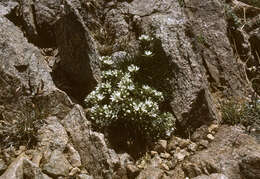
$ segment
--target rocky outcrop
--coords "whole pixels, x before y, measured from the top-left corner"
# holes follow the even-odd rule
[[[225,15],[222,10],[224,6],[222,2],[210,1],[189,1],[183,4],[176,1],[153,2],[143,1],[120,2],[114,1],[85,2],[80,0],[74,1],[69,0],[50,2],[43,0],[35,2],[25,0],[19,3],[21,17],[26,23],[25,33],[40,36],[41,31],[48,33],[48,37],[55,37],[60,59],[53,74],[55,81],[65,81],[69,83],[70,89],[59,86],[80,102],[94,86],[99,78],[98,58],[99,54],[112,55],[121,51],[132,57],[140,56],[141,47],[138,38],[141,34],[148,34],[156,38],[155,48],[154,65],[164,68],[164,74],[157,67],[151,70],[150,82],[159,88],[168,88],[169,100],[172,110],[183,128],[196,128],[211,121],[220,119],[212,94],[216,90],[244,97],[251,91],[245,72],[244,66],[236,61],[233,55],[232,42],[228,40],[227,31],[228,25],[225,20]],[[33,30],[26,30],[27,25]],[[200,8],[194,11],[198,7]]]
[[[0,72],[1,76],[0,81],[0,89],[1,93],[0,97],[1,113],[1,119],[7,121],[1,128],[1,136],[3,135],[4,139],[8,140],[8,134],[9,138],[16,137],[15,131],[17,133],[15,126],[13,133],[6,133],[6,129],[8,129],[9,125],[16,125],[19,129],[19,122],[21,123],[30,120],[34,121],[34,119],[41,118],[52,115],[59,117],[64,117],[64,113],[68,111],[72,105],[70,100],[65,93],[56,88],[53,82],[50,74],[50,70],[39,50],[33,45],[28,43],[20,30],[5,17],[0,16],[1,29],[0,44],[1,48],[0,53]],[[12,139],[3,142],[9,146]]]
[[[17,27],[5,17],[1,15],[0,18],[1,33],[0,38],[0,44],[1,48],[0,53],[0,117],[1,121],[0,128],[0,134],[3,139],[1,143],[1,148],[13,146],[18,147],[23,144],[27,145],[32,136],[24,135],[19,132],[28,132],[26,126],[34,127],[34,122],[38,125],[37,130],[29,133],[35,137],[36,145],[35,149],[14,159],[18,153],[14,151],[14,155],[9,156],[10,161],[1,160],[1,172],[4,172],[1,178],[13,178],[17,179],[26,176],[30,178],[49,178],[62,176],[63,177],[82,175],[88,173],[96,177],[101,176],[105,176],[110,177],[117,174],[116,170],[122,169],[118,156],[113,150],[108,148],[105,142],[103,135],[92,131],[83,110],[80,106],[73,104],[67,95],[55,86],[50,73],[51,70],[38,48],[28,42],[18,27]],[[5,7],[7,12],[13,8]],[[10,165],[6,171],[6,164]],[[9,155],[7,151],[4,156]]]
[[[244,133],[242,129],[238,127],[232,127],[222,126],[215,135],[215,139],[208,145],[208,148],[199,152],[190,158],[188,161],[183,164],[183,168],[186,174],[190,177],[195,177],[202,174],[221,173],[225,175],[229,178],[235,178],[239,179],[244,177],[240,174],[239,166],[242,161],[242,156],[248,156],[248,157],[252,155],[259,156],[259,147],[260,147],[257,143],[254,138]],[[257,162],[257,158],[254,158],[254,162]],[[257,175],[257,173],[254,174]]]
[[[162,151],[158,146],[154,148],[158,151],[151,151],[149,155],[148,155],[137,163],[138,168],[143,168],[138,177],[141,178],[148,178],[152,176],[170,178],[181,179],[186,177],[199,179],[214,178],[227,178],[232,179],[255,178],[259,178],[259,167],[258,167],[260,152],[259,154],[260,145],[256,141],[256,139],[245,133],[244,130],[239,127],[226,126],[222,126],[211,131],[212,127],[207,128],[205,132],[207,134],[211,133],[214,138],[208,138],[206,134],[204,138],[209,144],[203,145],[200,141],[196,142],[175,137],[172,138]],[[160,143],[156,145],[162,145]]]
[[[216,124],[208,125],[221,119],[218,109],[217,95],[245,98],[253,91],[249,80],[254,81],[253,86],[256,91],[260,80],[254,79],[259,73],[259,8],[251,6],[252,2],[243,0],[246,4],[233,0],[230,5],[236,5],[231,11],[240,18],[252,17],[252,20],[246,19],[242,28],[234,29],[225,12],[226,5],[221,0],[155,1],[148,0],[116,1],[51,0],[1,0],[0,6],[0,138],[3,139],[0,145],[0,178],[42,178],[147,178],[235,178],[259,178],[259,144],[240,127],[220,126]],[[95,86],[100,78],[99,59],[101,55],[109,55],[118,63],[131,58],[143,61],[143,48],[139,38],[144,33],[154,38],[150,45],[153,55],[146,64],[146,82],[159,90],[167,92],[166,108],[176,115],[178,131],[189,139],[172,136],[168,141],[160,139],[149,154],[135,163],[128,154],[118,154],[107,145],[104,135],[93,130],[81,106],[82,100]],[[246,8],[245,17],[241,16],[241,11]],[[28,149],[30,143],[34,146],[33,150]]]

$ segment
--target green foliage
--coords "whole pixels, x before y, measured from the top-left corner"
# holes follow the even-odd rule
[[[37,141],[37,132],[40,127],[43,123],[42,118],[43,120],[43,115],[41,112],[40,108],[36,107],[31,101],[23,101],[25,102],[20,102],[24,104],[22,107],[22,111],[12,111],[12,115],[16,117],[12,119],[12,116],[6,116],[2,114],[0,114],[0,138],[2,138],[3,139],[1,145],[6,147],[11,146],[15,146],[17,147],[21,145],[24,145],[28,147],[31,147],[35,145]]]
[[[233,28],[237,28],[242,25],[241,21],[237,15],[235,14],[230,6],[231,5],[225,4],[224,8],[226,17],[229,22],[230,22],[231,26],[233,26]]]
[[[234,125],[239,124],[241,124],[245,126],[249,126],[255,123],[260,123],[260,100],[255,98],[252,102],[244,102],[242,101],[240,102],[234,99],[222,104],[221,113],[222,111],[222,119],[224,124]]]
[[[202,44],[206,44],[206,41],[203,35],[201,34],[197,36],[196,37],[197,42],[201,43]]]
[[[132,64],[123,69],[118,69],[113,66],[113,61],[107,56],[101,58],[101,68],[102,70],[101,81],[91,93],[86,97],[85,102],[87,108],[89,108],[88,115],[93,122],[93,125],[99,130],[107,131],[116,130],[120,130],[120,142],[135,141],[135,140],[150,141],[165,137],[173,131],[175,122],[174,118],[171,113],[165,112],[164,113],[160,111],[160,105],[164,100],[163,94],[147,85],[136,82],[136,77],[139,67]],[[153,55],[149,53],[148,55]]]
[[[186,0],[178,0],[178,2],[181,7],[185,7],[186,6],[185,1]]]

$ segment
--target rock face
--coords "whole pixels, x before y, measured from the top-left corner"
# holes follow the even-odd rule
[[[0,125],[1,129],[0,134],[3,139],[1,143],[1,147],[5,147],[22,144],[24,138],[18,138],[20,130],[15,128],[28,123],[35,115],[35,121],[40,120],[42,121],[37,132],[32,134],[37,138],[37,145],[34,157],[25,155],[18,157],[8,168],[0,178],[21,178],[26,175],[30,178],[46,178],[62,176],[68,176],[73,167],[81,167],[92,176],[108,176],[117,175],[116,172],[111,172],[120,167],[118,155],[111,149],[107,147],[102,134],[91,131],[90,126],[81,107],[73,104],[67,95],[55,86],[50,73],[51,70],[38,48],[28,42],[18,27],[17,27],[4,16],[13,8],[3,5],[7,10],[0,17],[1,34],[0,37],[0,75],[0,119],[5,122]],[[1,167],[1,171],[6,169],[5,162]],[[15,129],[8,133],[10,127]],[[20,123],[21,120],[27,123]],[[21,139],[18,143],[14,142]],[[81,172],[75,173],[80,174]]]
[[[78,0],[74,1],[67,0],[51,2],[43,0],[32,2],[25,0],[19,4],[21,10],[20,15],[25,23],[25,31],[30,37],[41,36],[41,32],[47,33],[49,38],[56,39],[56,44],[59,50],[60,60],[52,76],[59,81],[67,81],[70,89],[58,86],[79,101],[94,87],[99,78],[98,58],[100,53],[108,55],[124,50],[128,56],[135,56],[140,54],[140,43],[137,38],[142,34],[148,34],[154,37],[157,41],[155,45],[155,64],[166,69],[164,74],[159,70],[153,69],[152,82],[156,82],[158,87],[162,86],[168,89],[170,105],[181,126],[187,128],[196,128],[211,121],[220,119],[211,91],[218,90],[245,97],[250,92],[250,88],[243,65],[239,64],[233,56],[232,45],[227,35],[228,24],[225,20],[225,15],[222,10],[224,6],[221,2],[211,1],[189,1],[184,4],[168,0],[161,2],[151,2],[147,0],[126,2],[109,1],[87,2]],[[192,9],[199,7],[196,12]]]
[[[241,9],[245,9],[246,20],[242,28],[232,29],[234,22],[229,19],[224,1],[218,0],[153,1],[149,0],[134,0],[130,1],[104,0],[89,1],[83,0],[0,0],[0,139],[0,179],[38,178],[42,179],[55,178],[181,178],[218,178],[243,179],[260,178],[260,145],[240,127],[219,126],[214,124],[209,127],[207,125],[221,120],[218,109],[218,95],[245,98],[253,91],[249,80],[253,81],[253,87],[257,92],[260,80],[253,77],[260,75],[259,68],[260,41],[259,32],[259,4],[244,0],[240,2],[234,0],[230,1],[230,6],[235,5],[233,17],[241,17]],[[147,64],[147,79],[146,83],[161,91],[167,92],[167,108],[173,112],[177,119],[178,129],[182,135],[191,135],[191,140],[172,136],[168,141],[160,139],[147,159],[135,164],[127,154],[118,154],[108,146],[103,134],[93,131],[81,105],[85,96],[94,88],[100,78],[99,59],[101,55],[109,55],[118,63],[128,58],[143,59],[143,48],[139,38],[143,33],[155,38],[150,44],[154,55]],[[28,144],[34,145],[33,150],[27,150]]]
[[[208,148],[199,152],[193,156],[187,161],[183,164],[183,168],[185,172],[190,177],[195,177],[202,174],[221,173],[225,175],[229,178],[237,178],[237,179],[250,176],[259,177],[259,169],[255,166],[249,167],[247,171],[243,170],[245,173],[241,172],[240,166],[244,169],[248,166],[252,165],[252,163],[259,163],[258,158],[260,154],[260,147],[253,137],[249,136],[242,131],[239,127],[232,127],[222,126],[215,135],[215,139],[209,144]]]
[[[255,138],[245,133],[244,130],[236,126],[220,126],[214,136],[214,140],[209,140],[209,144],[205,147],[201,148],[199,143],[195,143],[189,140],[185,140],[177,137],[172,138],[167,146],[166,152],[170,153],[169,157],[165,158],[162,152],[156,153],[152,151],[150,156],[139,162],[138,167],[143,169],[140,173],[137,178],[149,178],[153,176],[156,178],[164,177],[165,178],[169,178],[182,179],[186,177],[199,179],[210,178],[223,179],[227,178],[232,179],[255,178],[259,178],[259,168],[260,144],[256,142]],[[195,150],[191,150],[189,146],[193,144],[198,145]],[[182,144],[187,143],[187,146]]]

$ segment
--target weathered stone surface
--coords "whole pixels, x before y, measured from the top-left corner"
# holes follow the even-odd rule
[[[43,173],[42,172],[40,168],[33,163],[27,159],[26,158],[23,162],[23,177],[27,178],[38,179],[52,179],[49,176]]]
[[[65,118],[61,121],[71,138],[71,141],[74,147],[79,153],[81,160],[83,166],[89,171],[91,175],[96,176],[103,176],[108,175],[112,176],[111,170],[113,170],[116,166],[120,166],[119,159],[115,152],[107,147],[106,143],[105,143],[103,134],[98,133],[94,132],[90,129],[90,124],[85,117],[84,111],[79,105],[75,105],[75,106]]]
[[[241,163],[239,164],[241,173],[244,178],[252,179],[259,178],[260,178],[260,158],[259,151],[257,151],[255,152],[249,153],[247,156],[243,157]]]
[[[204,71],[200,66],[202,62],[194,51],[190,39],[186,34],[189,22],[182,9],[177,1],[150,2],[146,1],[133,1],[129,4],[130,14],[141,16],[142,20],[140,27],[144,33],[155,35],[154,36],[161,41],[162,52],[170,65],[169,71],[171,72],[170,76],[171,84],[169,87],[173,93],[174,90],[173,98],[171,100],[171,105],[174,113],[183,126],[189,125],[198,126],[206,122],[218,118],[214,112],[214,105],[211,101],[211,96],[207,88],[205,88],[206,85],[204,77]],[[190,121],[188,125],[189,118],[193,118],[195,120]],[[194,109],[198,106],[200,106],[199,110]],[[192,112],[196,110],[196,114]],[[159,13],[152,13],[155,11]]]
[[[79,154],[78,151],[77,152],[71,144],[69,144],[67,145],[68,155],[68,159],[70,163],[73,167],[80,167],[81,165],[81,159]]]
[[[5,1],[4,0],[0,2],[0,16],[4,16],[9,14],[14,8],[18,6],[18,3],[13,1],[7,1],[9,0]]]
[[[5,169],[6,171],[7,167],[3,159],[0,159],[0,173],[2,173]]]
[[[201,175],[194,178],[191,179],[227,179],[229,178],[222,174],[212,174],[210,175],[206,176],[208,175]]]
[[[129,178],[134,178],[138,176],[136,175],[138,175],[140,171],[136,166],[132,164],[128,164],[127,166],[126,164],[126,167]]]
[[[58,150],[62,152],[63,152],[68,142],[68,137],[67,133],[64,128],[59,122],[56,117],[50,117],[45,120],[46,124],[38,131],[38,141],[39,139],[38,145],[41,150],[44,151],[51,149],[52,150]]]
[[[94,179],[92,176],[84,174],[79,174],[81,175],[78,175],[77,179]]]
[[[151,179],[155,179],[162,178],[163,176],[163,171],[161,169],[155,168],[148,168],[144,170],[137,176],[137,179],[147,179],[147,178]]]
[[[165,140],[159,140],[155,145],[154,150],[160,153],[166,151],[167,147],[167,141]]]
[[[84,8],[81,7],[80,1],[76,1],[66,0],[64,7],[64,14],[61,19],[57,22],[55,30],[57,44],[59,51],[61,59],[60,63],[57,67],[57,71],[61,73],[65,76],[69,76],[70,80],[73,81],[73,88],[71,92],[73,96],[77,98],[77,100],[82,100],[88,92],[89,92],[93,89],[95,85],[99,75],[99,54],[97,50],[96,43],[91,35],[89,30],[84,21],[84,16],[89,15]]]
[[[51,154],[50,158],[47,163],[43,165],[43,171],[50,175],[51,176],[57,177],[60,176],[68,176],[71,168],[73,168],[72,167],[64,155],[63,153],[58,150],[54,150]]]
[[[4,174],[0,176],[0,179],[22,179],[23,177],[23,163],[24,159],[26,159],[27,158],[25,154],[24,153],[22,154],[14,160],[8,168],[4,173]]]
[[[106,1],[90,2],[85,2],[80,0],[72,1],[71,0],[50,2],[45,0],[41,0],[35,2],[25,1],[24,4],[31,4],[35,9],[36,23],[39,30],[45,27],[51,31],[55,31],[55,36],[61,59],[56,72],[54,74],[58,73],[57,78],[64,78],[60,81],[69,81],[71,88],[67,90],[63,88],[66,92],[80,100],[92,89],[98,79],[99,74],[98,61],[99,55],[98,50],[98,46],[103,45],[107,47],[111,46],[111,51],[108,55],[114,54],[116,58],[124,57],[126,53],[121,50],[126,50],[130,56],[136,56],[140,51],[140,44],[137,38],[143,33],[149,34],[155,37],[159,42],[156,52],[160,58],[160,62],[164,60],[170,73],[168,78],[170,83],[166,83],[165,77],[160,77],[165,80],[152,79],[166,85],[172,95],[170,102],[173,110],[181,125],[186,127],[189,125],[195,128],[214,119],[219,119],[209,88],[210,87],[224,88],[231,89],[231,93],[243,96],[246,94],[248,86],[244,69],[235,60],[232,55],[232,49],[226,34],[227,23],[222,12],[223,7],[220,1],[189,1],[185,3],[184,7],[181,7],[178,1],[169,1],[171,0],[151,2],[147,0],[140,1],[136,0],[129,2]],[[199,11],[193,11],[194,7],[199,7]],[[29,14],[27,19],[31,19],[31,9]]]
[[[70,109],[71,102],[65,93],[56,88],[52,80],[50,73],[50,69],[44,60],[39,50],[33,45],[28,43],[26,39],[18,28],[5,17],[0,16],[0,28],[1,32],[0,39],[0,72],[1,76],[0,81],[0,89],[1,119],[6,121],[5,126],[1,126],[1,130],[0,134],[4,139],[8,139],[5,135],[9,136],[9,141],[4,141],[0,144],[10,145],[10,141],[17,137],[18,131],[14,130],[12,134],[8,132],[9,125],[16,124],[18,125],[18,121],[35,120],[40,120],[49,116],[64,117],[66,112]],[[32,119],[28,116],[35,116],[35,119]],[[17,138],[16,142],[20,142]]]
[[[259,156],[260,146],[253,137],[246,134],[239,127],[235,127],[221,126],[215,136],[215,139],[209,144],[207,149],[201,151],[192,156],[184,163],[182,168],[189,177],[195,177],[204,174],[208,175],[214,173],[222,173],[227,177],[231,179],[241,179],[245,176],[258,176],[259,170],[254,163],[258,163]],[[243,166],[245,167],[243,168],[252,169],[247,171],[239,169]],[[244,161],[241,156],[245,156]],[[256,167],[248,167],[252,165]],[[242,172],[245,171],[245,173]]]
[[[27,156],[24,153],[22,154],[14,160],[8,168],[3,175],[0,176],[1,179],[21,179],[25,178],[42,179],[52,179],[46,175],[47,174],[42,173],[41,169],[29,160]]]
[[[80,169],[76,167],[74,168],[70,171],[69,176],[74,176],[81,171],[80,170]]]
[[[93,178],[123,178],[127,174],[135,177],[139,171],[126,155],[118,155],[112,150],[108,148],[103,135],[92,130],[81,107],[77,105],[71,110],[73,104],[66,94],[55,87],[53,79],[56,85],[80,102],[95,85],[99,78],[99,54],[106,55],[111,55],[116,62],[124,61],[126,57],[139,57],[142,50],[138,37],[142,34],[147,34],[154,37],[154,50],[155,69],[151,71],[150,81],[157,83],[156,88],[167,88],[170,96],[168,102],[178,120],[178,125],[185,130],[190,128],[195,129],[214,120],[220,119],[215,107],[216,101],[211,94],[217,91],[241,97],[245,97],[251,90],[245,71],[246,66],[238,60],[244,61],[250,56],[250,64],[259,65],[257,56],[260,52],[259,47],[259,24],[247,25],[235,32],[231,32],[237,40],[236,43],[239,53],[232,49],[233,40],[227,34],[228,25],[225,19],[223,1],[218,0],[160,1],[141,0],[123,1],[112,1],[59,0],[55,1],[43,0],[1,0],[0,6],[0,137],[4,140],[0,145],[18,145],[14,141],[17,131],[10,135],[6,133],[16,121],[25,117],[29,119],[37,111],[41,120],[46,122],[38,132],[38,140],[37,149],[39,154],[32,157],[33,162],[18,157],[13,164],[9,166],[2,177],[18,178],[23,176],[31,178],[48,178],[39,167],[52,176],[59,177],[68,177],[70,170],[72,176],[78,172],[76,167],[85,168]],[[161,154],[161,158],[155,152],[151,161],[148,165],[144,164],[141,168],[146,168],[140,173],[139,178],[161,178],[166,170],[168,175],[176,179],[188,177],[211,178],[259,178],[259,145],[239,128],[222,126],[215,136],[215,130],[209,130],[207,125],[199,129],[193,134],[191,139],[199,144],[202,151],[196,153],[197,145],[188,140],[177,138],[170,140],[168,144],[161,143],[159,152],[171,152],[172,156]],[[58,47],[56,64],[50,62],[51,70],[38,48],[26,41],[28,40],[41,47]],[[231,2],[242,6],[235,7],[235,11],[239,16],[244,8],[246,16],[254,11],[254,15],[260,11],[236,1]],[[77,178],[92,178],[87,175],[81,174]],[[211,144],[206,140],[209,133],[215,137],[210,136]],[[68,88],[62,86],[64,81],[69,84]],[[234,53],[238,53],[240,59],[236,59]],[[188,151],[195,155],[190,157]],[[16,151],[18,155],[22,151]],[[123,165],[129,165],[126,169]],[[184,3],[182,8],[180,2]],[[71,171],[72,166],[75,170]]]

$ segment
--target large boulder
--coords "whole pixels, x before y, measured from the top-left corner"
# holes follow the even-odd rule
[[[244,132],[241,128],[233,126],[221,126],[215,136],[215,139],[209,144],[207,149],[198,152],[182,164],[182,169],[184,170],[188,177],[196,177],[203,174],[209,175],[213,173],[222,173],[227,177],[231,179],[235,179],[250,178],[259,177],[259,171],[260,171],[258,166],[260,154],[260,147],[259,143],[257,143],[255,138],[248,135]]]
[[[45,117],[54,115],[61,118],[65,116],[65,113],[69,111],[72,104],[70,100],[66,94],[55,87],[50,74],[50,69],[41,54],[40,50],[31,44],[29,44],[20,29],[6,18],[0,15],[0,27],[1,31],[0,40],[0,72],[1,76],[0,81],[0,115],[2,120],[6,121],[6,123],[1,123],[1,132],[0,134],[4,139],[6,145],[14,144],[9,142],[14,142],[13,138],[20,136],[19,129],[24,127],[30,120],[32,123]],[[17,138],[18,143],[20,139]]]
[[[125,166],[120,166],[120,162],[118,157],[114,150],[108,148],[105,141],[103,134],[92,131],[90,127],[90,123],[86,120],[84,112],[82,108],[77,104],[70,112],[61,122],[69,135],[71,139],[71,143],[78,152],[80,156],[82,164],[89,172],[92,176],[112,176],[114,171],[115,171],[119,168]]]
[[[32,44],[28,43],[26,38],[19,28],[5,17],[0,15],[0,48],[0,116],[1,121],[0,128],[0,135],[4,140],[1,144],[1,148],[12,146],[18,147],[22,144],[28,145],[29,141],[21,141],[19,137],[23,131],[21,129],[32,122],[41,121],[35,132],[30,134],[35,135],[36,139],[34,146],[26,146],[35,148],[36,154],[32,160],[35,164],[30,161],[26,163],[24,157],[18,157],[8,168],[1,177],[4,178],[20,178],[24,175],[30,177],[37,175],[48,178],[45,174],[55,177],[83,174],[88,172],[95,177],[104,176],[110,177],[118,173],[113,171],[121,170],[124,166],[120,166],[119,157],[113,150],[108,148],[105,142],[104,136],[100,133],[92,131],[90,125],[85,116],[84,110],[78,105],[74,105],[66,94],[55,86],[50,73],[51,71],[40,50]],[[75,167],[80,167],[85,168],[83,172]],[[7,12],[13,8],[6,8]],[[123,174],[118,174],[119,177]]]

